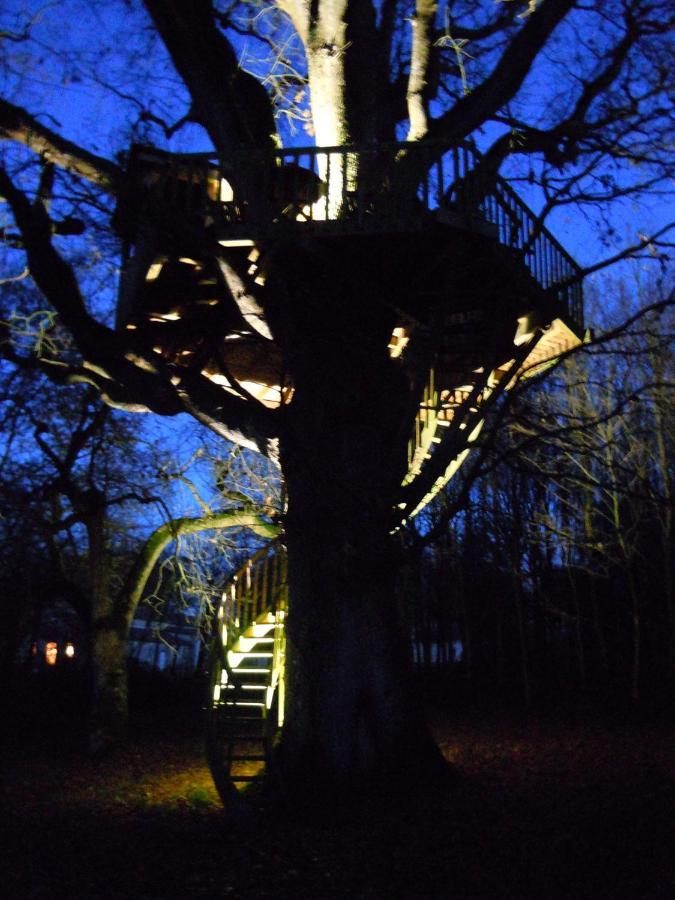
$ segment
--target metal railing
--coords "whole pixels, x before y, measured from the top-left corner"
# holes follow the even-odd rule
[[[435,221],[480,233],[509,248],[522,260],[541,287],[551,292],[579,327],[584,323],[580,267],[503,178],[487,170],[478,151],[467,143],[448,149],[435,142],[403,142],[363,146],[285,148],[221,160],[210,154],[174,155],[139,146],[133,149],[129,165],[130,189],[127,204],[137,209],[154,205],[163,215],[169,207],[187,219],[217,227],[219,237],[258,239],[286,229],[300,228],[345,233],[419,230]]]

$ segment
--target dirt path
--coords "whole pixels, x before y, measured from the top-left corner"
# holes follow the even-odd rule
[[[170,897],[295,898],[317,900],[333,898],[576,898],[675,898],[675,731],[672,726],[597,721],[526,722],[502,716],[435,717],[435,734],[457,777],[446,796],[367,808],[354,815],[328,813],[319,823],[292,816],[274,820],[264,811],[237,820],[221,809],[202,758],[198,735],[178,732],[167,719],[149,723],[128,752],[97,764],[74,752],[55,759],[46,747],[5,746],[3,757],[3,810],[0,840],[0,895],[4,898],[166,898]]]

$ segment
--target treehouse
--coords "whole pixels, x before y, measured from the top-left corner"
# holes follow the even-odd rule
[[[292,402],[294,389],[286,359],[266,317],[275,258],[299,246],[338,249],[355,272],[376,273],[377,299],[392,326],[388,352],[408,378],[419,401],[409,442],[408,467],[392,517],[392,530],[418,513],[455,473],[475,442],[487,412],[516,381],[537,373],[582,341],[583,321],[580,269],[506,182],[490,172],[476,150],[466,145],[450,148],[423,142],[362,147],[292,148],[222,160],[209,154],[175,155],[144,147],[133,147],[114,223],[125,244],[117,324],[143,352],[154,351],[177,375],[199,375],[229,391],[274,409]],[[283,548],[275,543],[248,562],[233,579],[220,604],[212,670],[209,750],[214,777],[223,796],[236,783],[250,780],[268,752],[270,740],[283,718],[283,621],[287,602]]]

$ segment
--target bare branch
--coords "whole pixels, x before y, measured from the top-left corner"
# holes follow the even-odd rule
[[[6,172],[0,168],[0,192],[8,199],[23,238],[32,277],[43,294],[58,312],[85,359],[82,369],[74,372],[68,367],[59,374],[70,383],[78,381],[95,385],[109,404],[127,409],[148,409],[162,415],[174,415],[185,410],[235,442],[269,454],[269,443],[276,433],[276,418],[273,412],[259,405],[255,406],[224,391],[204,376],[187,373],[179,379],[156,353],[144,357],[127,342],[124,336],[101,324],[88,313],[72,268],[59,254],[51,243],[51,223],[42,205],[31,204],[23,193],[15,187]]]
[[[248,528],[260,536],[271,539],[277,536],[280,530],[279,526],[258,514],[242,510],[207,515],[195,518],[186,517],[172,520],[158,528],[145,543],[126,579],[122,595],[125,599],[127,617],[129,621],[139,602],[148,579],[163,550],[179,537],[211,530],[230,528]]]
[[[675,222],[671,222],[651,235],[645,235],[635,244],[625,248],[618,253],[582,270],[582,276],[584,277],[590,274],[613,265],[618,262],[634,256],[647,248],[655,248],[659,246],[671,247],[675,246],[673,243],[665,243],[660,241],[661,237],[671,231],[675,228]],[[655,253],[653,257],[658,258]]]
[[[0,138],[15,141],[26,146],[45,160],[88,180],[109,193],[115,193],[118,189],[122,173],[118,166],[106,159],[95,155],[62,137],[42,124],[25,110],[0,98]]]
[[[534,62],[555,29],[575,5],[575,0],[546,0],[528,19],[526,23],[510,43],[488,78],[445,113],[430,123],[428,137],[441,139],[453,143],[469,135],[487,119],[491,117],[515,96],[529,72]]]
[[[145,0],[144,4],[166,46],[176,69],[193,98],[192,117],[205,128],[218,151],[226,155],[245,145],[259,148],[272,146],[272,138],[276,131],[270,98],[256,78],[240,69],[232,45],[216,26],[212,5],[208,0]]]

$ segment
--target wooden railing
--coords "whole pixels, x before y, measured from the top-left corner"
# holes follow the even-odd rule
[[[242,633],[265,612],[277,613],[287,609],[287,559],[285,548],[279,539],[267,544],[248,559],[232,577],[225,588],[217,612],[218,626],[227,628],[230,636]],[[225,637],[222,644],[227,645],[229,637]]]
[[[467,144],[447,149],[435,142],[401,142],[364,146],[286,148],[222,160],[210,154],[173,155],[140,146],[133,149],[129,164],[130,187],[126,202],[133,220],[139,208],[154,203],[164,211],[168,206],[186,216],[217,227],[219,238],[256,239],[290,228],[314,228],[323,232],[355,233],[418,230],[438,221],[484,234],[512,250],[528,268],[540,286],[553,294],[579,328],[584,323],[580,268],[550,232],[538,222],[537,217],[503,179],[486,168],[478,151]],[[130,225],[118,210],[118,228],[122,233]]]

